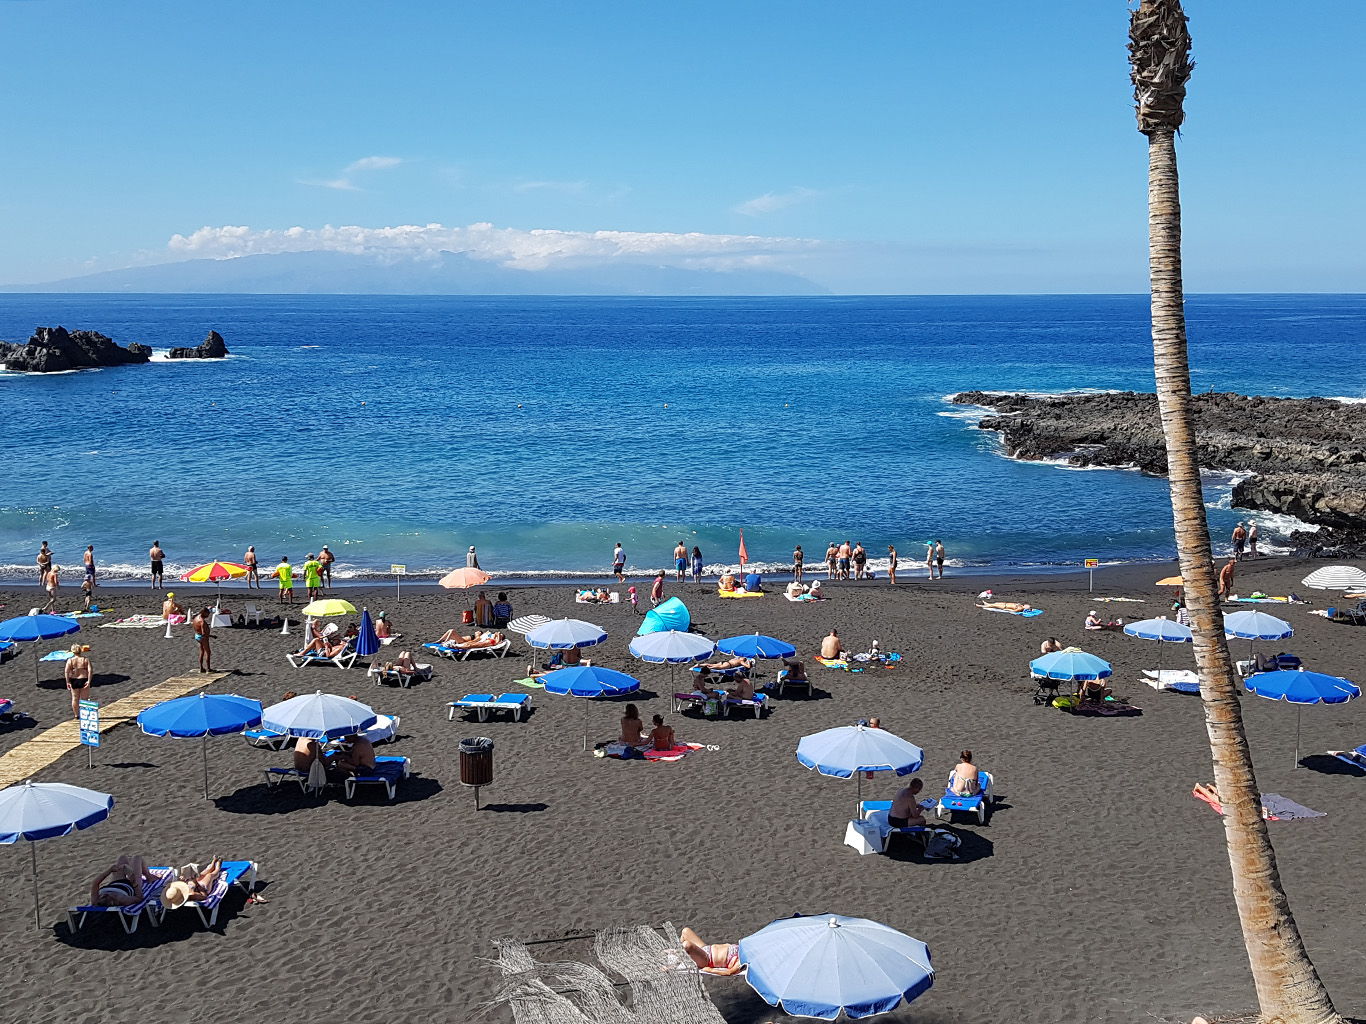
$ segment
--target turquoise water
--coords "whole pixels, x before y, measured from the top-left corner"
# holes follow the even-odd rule
[[[618,539],[636,570],[661,566],[679,539],[702,548],[708,566],[734,564],[740,527],[754,561],[786,563],[796,542],[818,561],[830,540],[862,541],[876,558],[894,543],[905,559],[939,536],[955,564],[1024,566],[1169,557],[1174,553],[1165,482],[1128,471],[1077,471],[1004,459],[995,436],[973,429],[972,412],[946,404],[945,395],[972,388],[1036,391],[1153,388],[1145,296],[730,299],[2,295],[0,338],[21,342],[40,324],[92,329],[163,352],[220,330],[233,355],[225,362],[171,362],[58,375],[0,374],[7,482],[0,500],[0,574],[28,573],[40,540],[49,540],[62,564],[77,565],[88,542],[106,571],[145,575],[145,549],[159,539],[173,567],[240,555],[250,543],[266,562],[331,546],[343,575],[363,576],[403,562],[414,575],[461,564],[468,545],[477,545],[483,566],[497,571],[572,574],[604,568]],[[1194,387],[1279,395],[1366,396],[1366,296],[1194,296],[1187,301]],[[1229,480],[1208,481],[1212,529],[1223,537],[1239,516],[1227,509]],[[1290,524],[1266,516],[1262,532],[1270,538]]]

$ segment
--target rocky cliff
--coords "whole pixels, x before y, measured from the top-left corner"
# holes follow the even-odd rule
[[[1324,398],[1292,399],[1210,393],[1193,396],[1199,462],[1203,468],[1251,474],[1233,487],[1234,506],[1284,513],[1328,529],[1324,533],[1296,535],[1307,546],[1350,549],[1366,545],[1366,403],[1346,403]],[[1157,475],[1166,475],[1166,450],[1154,393],[1123,393],[1040,397],[974,391],[953,396],[954,403],[983,406],[996,412],[980,420],[979,428],[1000,433],[1010,456],[1025,459],[1066,459],[1073,465],[1132,467]]]
[[[13,371],[50,372],[87,368],[113,366],[147,362],[153,352],[149,347],[134,343],[125,348],[117,345],[108,337],[96,332],[79,330],[70,332],[60,327],[38,327],[27,343],[22,345],[0,342],[0,361]]]
[[[224,358],[229,354],[223,339],[217,331],[209,330],[205,340],[198,347],[180,347],[172,348],[168,354],[168,359],[195,358]]]

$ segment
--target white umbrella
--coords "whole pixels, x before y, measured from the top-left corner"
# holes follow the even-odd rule
[[[1366,571],[1351,566],[1337,565],[1320,568],[1311,573],[1301,581],[1304,586],[1315,589],[1345,591],[1359,589],[1366,590]]]
[[[674,665],[703,661],[714,653],[716,646],[714,642],[701,635],[677,630],[668,630],[638,636],[632,639],[628,648],[632,655],[648,663],[669,664],[671,672],[670,687],[674,686]]]
[[[40,926],[36,843],[41,840],[59,837],[91,826],[106,818],[114,804],[113,796],[63,783],[35,783],[27,779],[22,785],[12,786],[0,792],[0,844],[12,844],[23,838],[31,843],[34,894],[35,926]]]

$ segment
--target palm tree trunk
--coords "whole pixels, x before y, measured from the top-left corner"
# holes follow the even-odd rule
[[[1158,401],[1166,442],[1176,542],[1194,637],[1194,650],[1225,828],[1237,908],[1264,1021],[1288,1024],[1333,1024],[1341,1021],[1305,949],[1281,883],[1265,821],[1241,715],[1239,689],[1224,635],[1195,443],[1183,303],[1179,189],[1173,127],[1149,132],[1149,211],[1152,332]]]

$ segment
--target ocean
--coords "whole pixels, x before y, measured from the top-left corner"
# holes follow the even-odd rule
[[[1174,556],[1166,481],[1123,470],[1079,470],[1007,460],[995,435],[974,428],[981,411],[949,405],[946,396],[967,389],[1055,392],[1153,389],[1147,296],[730,298],[0,295],[0,339],[24,342],[37,325],[91,329],[157,350],[149,365],[50,375],[0,373],[6,477],[0,496],[0,578],[34,580],[34,553],[48,539],[62,565],[76,567],[91,543],[104,576],[146,577],[146,550],[157,539],[168,554],[168,573],[214,558],[238,560],[251,543],[265,565],[330,546],[341,578],[383,577],[394,563],[421,579],[463,563],[470,544],[492,572],[570,578],[605,570],[617,540],[637,573],[664,566],[676,542],[700,546],[710,572],[736,563],[740,528],[752,562],[787,566],[796,543],[817,563],[831,540],[862,541],[879,567],[892,543],[906,562],[922,558],[926,540],[943,539],[951,565],[966,568],[1074,568],[1086,557],[1114,563]],[[1288,396],[1366,397],[1366,295],[1218,296],[1187,298],[1193,388]],[[1212,533],[1222,541],[1244,514],[1229,509],[1230,478],[1206,481]],[[216,328],[233,354],[225,361],[165,361],[167,348],[196,344]],[[1256,514],[1273,550],[1294,521]]]

